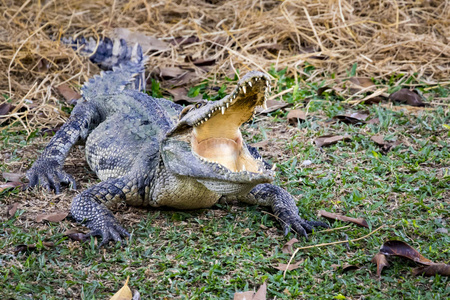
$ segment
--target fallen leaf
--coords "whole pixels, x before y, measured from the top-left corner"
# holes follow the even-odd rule
[[[73,229],[68,230],[63,234],[67,236],[71,239],[71,240],[83,242],[87,240],[89,236],[82,232],[77,229],[73,228]]]
[[[394,93],[389,96],[389,99],[395,102],[405,103],[412,106],[415,106],[422,107],[427,105],[421,100],[421,96],[414,92],[409,90],[409,89],[404,88]]]
[[[8,219],[14,217],[16,212],[18,208],[19,203],[14,203],[10,205],[7,208],[6,215]]]
[[[21,178],[25,176],[24,175],[23,173],[14,173],[2,172],[2,175],[4,179],[8,182],[20,182]]]
[[[401,144],[399,141],[385,141],[383,136],[381,135],[375,135],[371,137],[371,140],[381,147],[381,150],[385,153],[386,153],[393,148]]]
[[[170,50],[170,46],[166,42],[162,41],[157,38],[144,34],[140,32],[133,32],[125,28],[116,28],[112,30],[110,37],[111,36],[115,38],[124,39],[128,45],[133,45],[137,43],[142,47],[143,52],[154,51],[165,51]]]
[[[370,78],[356,77],[352,77],[348,79],[350,80],[349,81],[364,88],[370,87],[375,85],[371,79]]]
[[[316,138],[314,142],[315,142],[316,146],[320,147],[327,146],[334,144],[340,141],[350,141],[351,139],[352,138],[348,135],[343,136],[339,135],[336,136],[332,135],[325,135],[317,138]]]
[[[342,273],[345,273],[351,271],[357,270],[361,267],[355,265],[345,264],[342,268]]]
[[[303,111],[296,109],[292,110],[290,110],[287,116],[288,123],[291,125],[296,126],[301,120],[302,122],[306,121],[306,113]]]
[[[267,288],[267,286],[265,282],[260,286],[260,287],[256,293],[252,291],[240,292],[235,293],[233,299],[236,300],[266,300]]]
[[[418,275],[431,276],[438,274],[445,276],[450,276],[450,265],[442,263],[433,263],[433,264],[426,266],[416,268],[412,270],[413,275],[418,276]]]
[[[414,261],[425,265],[429,265],[434,264],[432,261],[426,258],[422,255],[415,249],[406,243],[402,241],[391,240],[393,241],[386,241],[380,249],[380,253],[387,255],[398,256],[405,257]]]
[[[292,239],[285,243],[285,244],[282,248],[282,252],[288,254],[292,254],[293,252],[293,244],[299,241],[297,240],[299,239],[293,238]]]
[[[334,116],[333,119],[343,122],[347,124],[352,124],[365,123],[365,121],[369,116],[368,114],[356,112],[357,113],[351,113],[339,115]]]
[[[68,212],[59,212],[61,213],[47,214],[41,214],[37,216],[36,217],[36,222],[41,222],[45,220],[45,221],[54,222],[60,222],[66,218],[68,214]]]
[[[71,102],[72,100],[76,100],[81,98],[81,95],[77,92],[72,89],[67,83],[63,83],[56,87],[57,91],[63,96],[66,101],[67,102]]]
[[[293,264],[288,264],[278,263],[277,265],[273,266],[276,269],[282,271],[289,271],[294,270],[298,268],[303,264],[304,260],[302,260],[298,262]]]
[[[7,119],[8,118],[4,117],[2,119],[2,116],[7,116],[9,112],[13,110],[16,107],[8,103],[4,103],[0,105],[0,124],[4,122],[3,121]]]
[[[1,184],[0,187],[0,193],[6,190],[11,188],[20,187],[24,185],[22,182],[6,182],[8,183]]]
[[[265,114],[273,112],[279,109],[284,108],[290,105],[291,104],[282,101],[272,100],[266,100],[267,109],[262,109],[264,108],[258,107],[256,110],[256,112],[260,114]]]
[[[379,124],[379,118],[374,118],[372,119],[371,119],[367,121],[366,120],[366,124]]]
[[[128,288],[129,277],[129,275],[123,287],[113,295],[110,299],[111,300],[132,300],[133,296],[131,291],[129,287]]]
[[[369,228],[369,227],[365,219],[361,218],[357,218],[347,217],[347,216],[336,213],[333,213],[322,210],[319,210],[319,216],[322,216],[331,219],[336,220],[340,220],[346,222],[350,222],[358,225],[364,227]]]
[[[34,250],[37,248],[36,244],[19,244],[21,245],[17,245],[13,251],[16,253],[27,251]],[[54,247],[54,243],[52,242],[44,242],[46,241],[42,242],[42,245],[47,248]]]
[[[178,67],[161,67],[163,68],[158,68],[158,76],[165,80],[168,80],[174,78],[179,78],[189,72],[189,71],[182,69]]]
[[[385,255],[379,252],[372,258],[371,262],[377,264],[377,273],[376,273],[378,277],[381,277],[381,273],[383,268],[389,266],[389,263],[388,263]]]
[[[260,287],[254,296],[252,300],[266,300],[267,288],[267,286],[265,282],[260,286]]]
[[[185,62],[190,62],[197,66],[210,66],[215,64],[216,62],[216,60],[214,59],[193,59],[192,56],[188,55],[185,58]]]
[[[234,294],[234,300],[252,300],[255,293],[256,292],[251,291],[248,291],[244,292],[238,292]]]
[[[204,101],[202,95],[200,94],[195,97],[191,98],[192,97],[188,97],[188,92],[186,88],[182,87],[177,87],[179,88],[169,89],[165,90],[170,93],[174,97],[172,101],[181,105],[188,105],[193,103],[197,103],[203,101]]]

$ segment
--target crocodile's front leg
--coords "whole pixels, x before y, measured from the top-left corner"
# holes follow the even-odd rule
[[[100,121],[100,114],[94,105],[90,102],[83,101],[76,105],[69,119],[55,135],[51,140],[39,158],[34,163],[30,169],[26,174],[29,180],[29,186],[33,187],[40,184],[49,190],[54,189],[56,193],[60,193],[60,182],[71,183],[74,189],[76,189],[76,185],[73,177],[62,170],[65,159],[71,147],[80,139],[86,139],[90,129]]]
[[[246,197],[238,198],[241,201],[254,205],[271,206],[274,214],[279,220],[283,228],[285,235],[292,229],[299,234],[307,237],[307,233],[312,231],[314,227],[329,227],[326,223],[317,221],[308,221],[303,219],[299,216],[299,212],[294,199],[287,191],[277,186],[270,184],[260,184],[255,187]]]
[[[125,237],[130,235],[119,223],[108,208],[115,204],[125,200],[131,201],[145,196],[140,194],[137,186],[137,182],[125,177],[120,178],[110,178],[84,191],[75,197],[72,203],[70,212],[73,218],[78,222],[83,224],[92,230],[87,236],[101,236],[102,240],[100,247],[106,244],[110,241],[120,241]]]

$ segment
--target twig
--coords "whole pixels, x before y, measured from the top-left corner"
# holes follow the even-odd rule
[[[384,224],[379,227],[368,234],[362,237],[356,239],[350,240],[346,240],[328,243],[324,243],[315,245],[308,246],[297,248],[296,249],[292,255],[283,274],[283,278],[285,278],[287,270],[293,259],[298,251],[301,250],[315,248],[325,246],[340,244],[352,242],[355,242],[366,238],[378,231],[386,225]]]

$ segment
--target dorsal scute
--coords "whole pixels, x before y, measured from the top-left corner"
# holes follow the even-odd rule
[[[126,61],[118,66],[114,66],[111,71],[102,71],[100,75],[96,75],[90,79],[82,86],[81,91],[84,98],[88,100],[93,99],[99,95],[111,95],[119,93],[125,89],[145,90],[145,64],[148,58],[143,55],[140,45],[136,44],[133,48],[130,60]]]

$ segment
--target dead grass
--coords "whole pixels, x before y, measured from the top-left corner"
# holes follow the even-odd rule
[[[154,36],[170,44],[169,49],[150,53],[151,57],[148,68],[151,73],[162,67],[181,66],[195,71],[196,76],[182,83],[190,85],[206,77],[221,78],[237,69],[244,73],[250,70],[266,70],[271,66],[288,69],[289,74],[296,76],[301,73],[306,62],[315,66],[315,72],[309,77],[309,81],[323,80],[319,75],[325,73],[335,73],[337,78],[347,77],[347,71],[356,63],[359,76],[385,79],[394,74],[405,73],[431,84],[447,84],[450,76],[450,49],[448,38],[450,34],[450,1],[400,1],[392,0],[344,1],[277,1],[273,0],[191,1],[145,1],[141,0],[121,1],[49,1],[10,1],[0,1],[0,70],[0,93],[16,107],[8,115],[9,121],[19,121],[18,126],[30,132],[38,128],[53,127],[62,122],[68,115],[61,110],[60,96],[54,88],[65,81],[76,87],[80,86],[97,69],[51,38],[74,35],[94,36],[109,35],[113,28],[124,28]],[[186,57],[216,59],[213,67],[197,67],[185,61]],[[175,38],[192,38],[187,43],[175,44]]]

